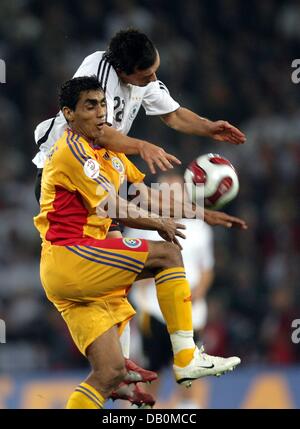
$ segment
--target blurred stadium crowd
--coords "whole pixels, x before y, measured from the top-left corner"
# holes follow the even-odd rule
[[[36,150],[33,139],[33,130],[40,121],[57,114],[57,87],[73,74],[86,55],[106,47],[111,36],[122,27],[134,26],[146,32],[156,43],[161,55],[160,79],[167,84],[173,97],[182,104],[211,119],[226,119],[237,125],[248,135],[246,146],[236,148],[223,144],[184,136],[167,129],[157,118],[145,119],[142,111],[130,134],[161,145],[183,161],[183,169],[194,157],[207,152],[217,152],[230,158],[239,171],[241,187],[240,196],[227,210],[247,219],[251,228],[246,233],[215,230],[216,277],[208,298],[209,318],[204,337],[208,353],[219,355],[238,354],[245,363],[292,363],[300,361],[300,347],[291,342],[291,320],[300,317],[300,233],[299,216],[300,162],[300,87],[291,82],[291,63],[300,53],[300,6],[298,1],[255,0],[247,2],[235,0],[194,0],[163,2],[156,0],[84,0],[55,0],[48,2],[33,0],[1,0],[0,17],[0,56],[7,63],[7,84],[2,84],[0,90],[0,119],[1,141],[0,174],[1,179],[0,210],[0,318],[5,320],[7,328],[7,344],[1,348],[0,371],[75,368],[86,364],[73,346],[64,325],[45,298],[39,280],[39,238],[32,224],[32,216],[38,211],[33,188],[35,169],[31,161]],[[140,169],[146,166],[138,159]]]

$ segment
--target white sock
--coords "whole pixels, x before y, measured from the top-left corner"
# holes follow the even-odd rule
[[[128,359],[130,354],[130,323],[128,322],[125,327],[120,337],[120,341],[122,350],[124,357]]]
[[[193,331],[176,331],[175,333],[171,334],[170,333],[170,337],[172,345],[173,353],[174,355],[181,351],[182,350],[187,349],[191,349],[196,347],[193,337]]]

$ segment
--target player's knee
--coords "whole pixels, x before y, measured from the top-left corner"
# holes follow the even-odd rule
[[[162,268],[169,268],[173,267],[182,266],[183,264],[182,258],[180,250],[176,245],[172,243],[167,242],[163,244],[165,248],[164,251],[165,258],[164,256],[164,267]]]

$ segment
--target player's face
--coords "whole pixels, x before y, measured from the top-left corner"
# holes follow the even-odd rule
[[[142,86],[142,87],[147,85],[151,82],[157,80],[157,78],[156,73],[160,65],[160,59],[158,51],[157,50],[157,54],[155,62],[152,66],[144,70],[137,70],[133,73],[129,75],[127,75],[123,72],[119,73],[119,77],[124,83],[128,83],[132,85],[138,86]]]
[[[80,95],[75,111],[73,113],[73,121],[69,121],[73,129],[77,131],[84,136],[92,140],[93,140],[103,134],[103,127],[106,121],[106,101],[103,91],[98,91],[93,90],[91,91],[83,91]]]

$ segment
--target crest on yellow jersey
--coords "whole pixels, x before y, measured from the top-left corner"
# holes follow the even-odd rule
[[[113,167],[121,174],[124,173],[125,169],[125,168],[121,160],[117,157],[114,157],[111,159]]]

